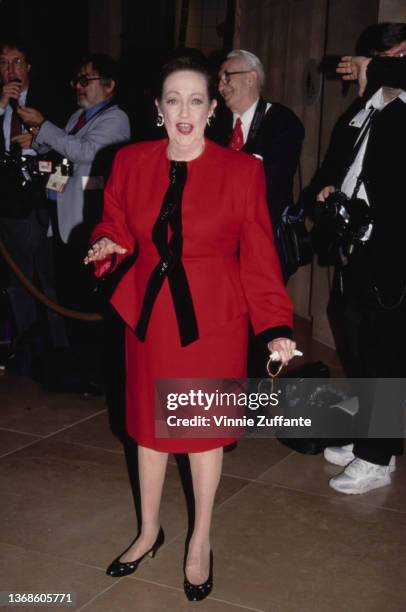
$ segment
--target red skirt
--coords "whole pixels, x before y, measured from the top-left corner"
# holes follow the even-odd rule
[[[233,442],[236,438],[156,438],[155,433],[155,383],[158,378],[244,378],[246,374],[248,323],[247,315],[235,318],[215,332],[183,348],[180,343],[178,327],[168,283],[164,283],[156,300],[149,323],[145,341],[141,343],[130,328],[126,327],[126,409],[127,431],[139,445],[163,452],[182,453],[201,452],[225,446]]]

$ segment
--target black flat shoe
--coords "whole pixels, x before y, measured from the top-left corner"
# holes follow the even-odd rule
[[[209,595],[212,590],[213,586],[213,554],[210,550],[210,564],[209,575],[207,579],[203,584],[197,585],[190,583],[186,577],[186,572],[185,575],[184,586],[184,590],[185,594],[189,601],[200,601],[204,599]]]
[[[113,577],[121,577],[126,576],[135,572],[139,564],[148,554],[152,559],[155,555],[164,542],[165,536],[161,526],[156,540],[153,546],[139,558],[133,561],[125,562],[121,562],[120,557],[125,553],[121,553],[109,566],[106,571],[106,574]]]

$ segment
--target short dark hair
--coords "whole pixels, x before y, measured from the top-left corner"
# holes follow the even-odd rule
[[[4,53],[5,49],[16,49],[23,54],[25,59],[28,64],[31,62],[31,56],[30,51],[28,47],[23,40],[15,39],[9,38],[11,39],[2,39],[0,42],[0,54]]]
[[[79,70],[83,66],[89,63],[92,63],[93,68],[102,79],[103,84],[107,84],[113,80],[117,83],[118,75],[118,68],[117,64],[114,59],[110,56],[106,54],[100,53],[91,53],[93,54],[88,54],[82,58],[77,68]]]
[[[206,79],[208,95],[210,101],[215,99],[217,92],[212,71],[209,63],[204,57],[199,57],[193,53],[188,55],[178,56],[169,61],[162,67],[159,80],[156,89],[156,96],[159,101],[162,97],[163,93],[163,87],[166,79],[173,73],[181,71],[190,71],[195,72],[201,75]]]
[[[400,23],[384,22],[382,23],[372,25],[363,32],[359,38],[356,47],[356,51],[358,55],[368,56],[371,57],[388,50],[406,40],[406,23]]]

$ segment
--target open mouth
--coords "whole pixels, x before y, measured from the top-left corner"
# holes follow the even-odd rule
[[[176,126],[177,130],[182,134],[185,135],[189,135],[193,130],[193,125],[189,123],[177,123]]]

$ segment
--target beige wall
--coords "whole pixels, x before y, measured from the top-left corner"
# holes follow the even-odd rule
[[[217,31],[217,26],[225,21],[226,13],[226,0],[189,0],[189,9],[186,39],[186,46],[197,48],[207,54],[222,47],[222,40]],[[176,5],[177,10],[176,19],[176,40],[178,40],[181,8],[182,4],[181,0],[177,0]]]
[[[380,0],[379,5],[379,22],[391,21],[394,22],[402,22],[406,23],[406,0]]]

